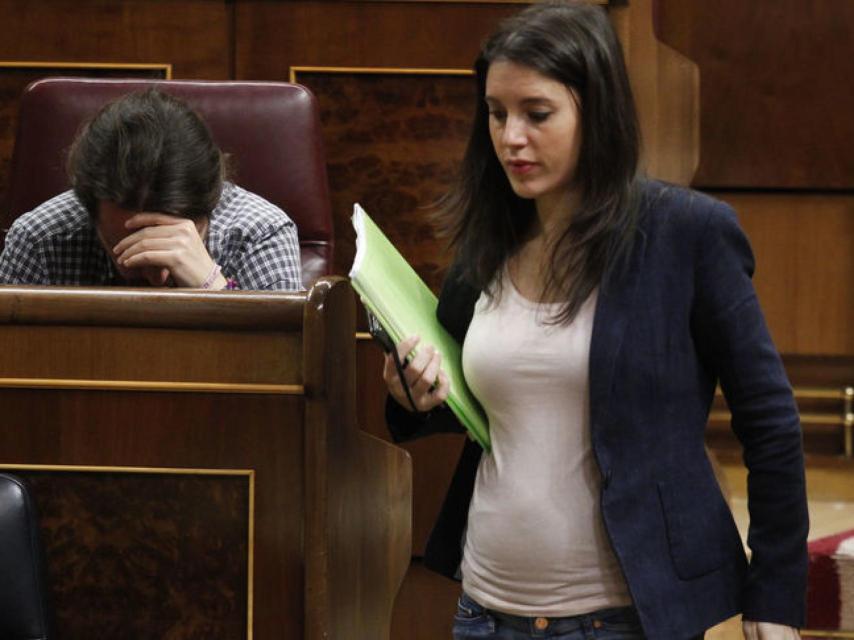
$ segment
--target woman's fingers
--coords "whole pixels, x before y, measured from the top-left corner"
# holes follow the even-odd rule
[[[423,352],[418,354],[420,357],[423,353],[426,362],[423,367],[415,367],[413,362],[413,369],[421,371],[420,375],[409,383],[414,396],[421,397],[431,392],[437,380],[440,369],[441,359],[441,355],[431,346],[423,350]]]
[[[406,359],[421,339],[417,336],[412,336],[398,343],[397,349],[401,362],[405,362],[403,374],[415,407],[418,411],[428,411],[446,400],[449,389],[449,382],[447,376],[441,369],[441,356],[431,344],[421,349],[406,363]],[[383,378],[392,396],[404,407],[411,408],[407,396],[391,354],[385,354],[383,370]]]
[[[449,379],[443,370],[440,369],[436,387],[432,393],[435,399],[440,403],[442,403],[446,401],[448,397],[450,389],[450,384]]]
[[[420,336],[414,335],[406,338],[397,345],[398,356],[401,363],[405,363],[410,353],[420,341]]]

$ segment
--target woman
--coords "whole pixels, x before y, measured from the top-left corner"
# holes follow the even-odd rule
[[[766,328],[750,279],[754,258],[729,206],[698,193],[642,179],[638,174],[639,138],[635,110],[619,45],[602,8],[580,3],[548,3],[532,7],[503,23],[485,45],[475,65],[480,98],[459,182],[445,202],[457,255],[439,298],[438,319],[463,346],[463,372],[488,416],[493,450],[486,455],[468,441],[424,557],[428,566],[448,575],[461,574],[463,591],[454,624],[454,638],[689,638],[741,611],[747,638],[795,638],[804,616],[807,517],[800,426],[788,382]],[[386,416],[397,440],[460,428],[444,404],[449,389],[438,352],[411,337],[397,345],[400,358],[412,356],[402,373],[415,405],[411,406],[391,358],[387,357],[383,375],[391,393]],[[717,382],[725,392],[750,473],[749,491],[751,560],[748,564],[734,523],[705,453],[703,433]]]

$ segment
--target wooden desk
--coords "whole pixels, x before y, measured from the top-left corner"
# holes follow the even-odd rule
[[[323,279],[305,294],[0,287],[0,466],[28,479],[41,513],[42,533],[57,624],[63,638],[388,638],[392,605],[410,558],[411,466],[407,453],[356,428],[354,300],[346,280]]]

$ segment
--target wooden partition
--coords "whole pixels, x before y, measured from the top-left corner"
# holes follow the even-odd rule
[[[27,479],[40,511],[51,595],[61,638],[388,638],[392,605],[410,558],[411,468],[407,453],[356,428],[354,295],[344,279],[321,279],[309,292],[296,294],[163,292],[123,289],[0,288],[0,466]]]

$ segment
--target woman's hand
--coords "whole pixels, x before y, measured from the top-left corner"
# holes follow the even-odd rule
[[[426,412],[443,403],[447,399],[449,390],[449,381],[441,366],[441,356],[433,346],[425,346],[407,363],[407,357],[421,339],[417,336],[411,336],[401,341],[396,348],[400,360],[404,365],[403,373],[416,410]],[[410,403],[402,384],[391,354],[386,354],[383,371],[383,377],[389,392],[400,405],[409,410],[413,408]]]
[[[745,620],[743,622],[743,631],[745,640],[795,640],[800,639],[800,634],[796,628],[774,623],[760,622]]]

